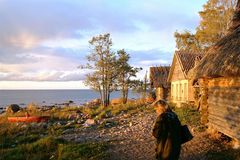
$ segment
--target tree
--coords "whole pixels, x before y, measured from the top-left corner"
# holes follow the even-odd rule
[[[133,87],[135,83],[135,81],[130,78],[136,77],[136,73],[140,71],[141,69],[142,68],[137,68],[130,66],[128,62],[129,62],[130,56],[130,55],[126,53],[124,49],[117,51],[118,57],[116,65],[116,70],[118,74],[117,76],[117,80],[116,84],[118,88],[120,88],[122,95],[123,104],[125,104],[127,102],[129,89]]]
[[[228,29],[233,16],[234,9],[236,5],[237,0],[209,0],[203,7],[203,11],[199,12],[201,19],[200,23],[196,30],[196,37],[204,48],[207,48],[213,45],[223,37],[226,35]]]
[[[142,96],[140,97],[144,99],[147,97],[148,93],[148,92],[152,90],[149,82],[147,76],[147,70],[146,72],[143,80],[137,80],[133,83],[135,84],[133,91],[134,89],[134,92],[138,93]]]
[[[203,49],[200,44],[198,40],[195,35],[191,33],[192,32],[186,30],[182,33],[176,31],[174,34],[176,41],[176,46],[179,50],[183,50],[191,52],[195,52],[202,53],[203,51]]]
[[[227,34],[227,31],[230,26],[230,23],[232,19],[234,10],[237,0],[208,0],[208,1],[203,7],[203,11],[199,12],[201,19],[199,26],[196,28],[196,32],[197,33],[193,34],[188,31],[182,32],[184,33],[176,32],[175,33],[176,42],[178,50],[185,50],[203,53],[210,47]]]
[[[103,34],[105,35],[100,35],[92,38],[89,42],[92,47],[92,52],[91,54],[87,56],[88,63],[84,66],[81,67],[83,68],[87,68],[93,70],[93,72],[89,74],[87,74],[85,82],[85,84],[91,87],[91,89],[98,91],[100,94],[102,105],[106,107],[107,106],[109,105],[110,97],[110,93],[114,90],[113,87],[113,82],[116,76],[117,75],[115,71],[114,71],[116,63],[116,57],[115,53],[111,51],[112,41],[110,37],[110,34]]]

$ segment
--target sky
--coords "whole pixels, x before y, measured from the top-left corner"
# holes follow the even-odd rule
[[[91,51],[88,41],[94,36],[106,33],[110,33],[113,43],[112,50],[125,49],[130,55],[130,65],[137,67],[141,67],[144,69],[138,74],[138,78],[142,78],[150,66],[170,65],[176,47],[174,36],[174,32],[188,30],[193,32],[198,25],[200,20],[198,12],[202,10],[202,6],[207,0],[147,0],[20,0],[0,0],[0,89],[78,89],[89,88],[82,83],[88,70],[79,69],[78,66],[87,63],[86,57]]]

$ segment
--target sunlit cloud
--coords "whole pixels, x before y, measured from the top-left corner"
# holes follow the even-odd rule
[[[17,72],[13,73],[0,72],[0,81],[39,81],[79,81],[84,80],[86,74],[90,72],[91,71],[85,70],[75,70],[73,71],[48,71],[30,72],[21,73]]]
[[[85,48],[88,44],[88,41],[86,40],[79,39],[75,39],[71,38],[73,39],[55,39],[43,41],[41,44],[41,46],[51,48],[56,48],[77,49]]]
[[[9,37],[9,40],[8,40],[10,44],[15,46],[20,47],[24,49],[27,49],[35,47],[37,45],[38,39],[33,35],[26,32],[24,33],[25,32],[21,33],[18,35],[13,36]]]
[[[199,22],[198,14],[206,0],[202,0],[191,2],[189,0],[173,1],[166,1],[152,0],[148,1],[140,0],[126,0],[118,1],[106,0],[98,1],[94,0],[82,1],[54,0],[38,0],[34,1],[30,0],[0,0],[0,19],[1,23],[0,30],[0,84],[3,88],[12,87],[13,81],[16,87],[29,83],[34,88],[42,83],[51,86],[50,81],[62,82],[66,86],[64,82],[82,81],[85,77],[86,71],[82,71],[76,68],[81,64],[86,64],[86,55],[90,53],[90,50],[88,41],[94,36],[105,33],[110,33],[113,41],[113,52],[123,48],[131,55],[130,64],[136,67],[142,66],[145,70],[140,72],[139,77],[143,77],[145,71],[152,65],[170,65],[175,48],[175,42],[173,34],[177,30],[182,30],[187,29],[193,31]]]
[[[66,82],[62,81],[43,81],[39,82],[41,81],[1,81],[0,86],[0,90],[3,89],[14,89],[12,90],[19,89],[85,89],[89,88],[87,87],[83,84],[83,81],[70,81]]]

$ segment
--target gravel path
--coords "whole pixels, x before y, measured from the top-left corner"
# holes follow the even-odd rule
[[[154,113],[145,113],[141,112],[132,116],[123,115],[107,120],[110,121],[118,122],[118,125],[110,128],[106,128],[100,129],[95,127],[82,129],[78,131],[73,134],[67,134],[63,137],[68,140],[72,140],[77,142],[106,141],[110,143],[110,148],[108,152],[111,154],[110,160],[154,160],[154,147],[155,149],[154,139],[151,134],[151,132],[156,116]],[[180,159],[183,160],[208,160],[207,153],[211,150],[221,150],[223,147],[220,142],[216,142],[208,138],[208,135],[205,133],[195,133],[193,140],[183,145],[182,147]]]

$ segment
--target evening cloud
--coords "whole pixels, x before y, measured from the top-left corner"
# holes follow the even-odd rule
[[[121,1],[103,0],[74,1],[64,0],[20,0],[0,0],[0,81],[80,81],[84,79],[85,71],[80,70],[76,67],[87,62],[85,56],[90,53],[88,41],[93,36],[105,33],[110,33],[113,40],[113,51],[124,48],[131,56],[131,64],[135,66],[140,66],[147,70],[150,66],[165,65],[171,64],[171,60],[175,49],[175,44],[173,34],[176,30],[182,30],[186,29],[193,31],[199,22],[198,12],[207,0],[201,0],[197,2],[188,0],[176,1],[170,1],[172,2],[155,0],[146,1],[142,0],[134,0],[130,1],[126,0]]]

